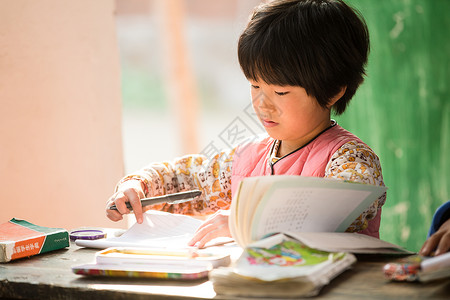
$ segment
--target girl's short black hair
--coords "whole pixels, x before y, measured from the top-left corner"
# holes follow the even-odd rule
[[[239,38],[238,47],[238,56],[240,64],[245,76],[251,80],[261,80],[269,84],[299,86],[303,87],[309,95],[314,97],[322,107],[326,107],[332,97],[338,94],[342,88],[346,86],[346,92],[332,107],[337,115],[344,113],[348,103],[364,79],[366,65],[370,46],[368,29],[364,20],[358,11],[350,7],[341,0],[277,0],[259,6],[255,9],[246,28]]]

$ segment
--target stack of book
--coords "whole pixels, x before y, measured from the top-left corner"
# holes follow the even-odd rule
[[[227,254],[222,254],[210,251],[206,249],[201,250],[190,248],[166,249],[168,248],[149,248],[111,247],[96,253],[94,263],[73,266],[72,271],[76,274],[90,276],[127,277],[173,279],[192,280],[207,277],[209,272],[214,268],[220,266],[227,266],[230,262],[230,256]]]
[[[277,235],[262,240],[246,247],[242,255],[233,267],[213,269],[209,275],[217,294],[229,296],[287,298],[317,295],[322,287],[327,284],[335,277],[349,268],[356,260],[355,256],[349,253],[320,251],[309,247],[293,239],[281,235]]]

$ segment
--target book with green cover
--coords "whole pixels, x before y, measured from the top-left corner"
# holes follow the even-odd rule
[[[39,226],[23,220],[13,218],[9,221],[0,225],[0,262],[8,262],[17,259],[55,250],[64,248],[69,246],[69,234],[67,230],[60,228],[54,228]]]

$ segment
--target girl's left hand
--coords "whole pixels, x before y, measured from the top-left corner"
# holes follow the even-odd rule
[[[194,236],[188,243],[189,246],[195,246],[201,248],[208,242],[215,238],[220,237],[232,237],[229,229],[228,222],[230,211],[228,210],[219,210],[205,221],[197,230]]]

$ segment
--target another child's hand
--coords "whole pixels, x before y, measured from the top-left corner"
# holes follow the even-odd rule
[[[145,197],[140,181],[136,180],[128,180],[121,184],[117,191],[110,198],[107,203],[106,211],[107,217],[113,221],[118,221],[123,219],[123,215],[131,212],[126,206],[126,202],[130,203],[133,209],[136,219],[138,223],[143,223],[143,211],[140,199]],[[108,208],[115,204],[118,210],[111,210]]]
[[[215,238],[220,237],[231,237],[231,235],[228,224],[229,214],[229,210],[219,210],[205,221],[197,230],[196,234],[194,236],[188,243],[189,246],[195,246],[201,248],[208,242]]]
[[[438,231],[437,231],[426,240],[421,249],[419,253],[424,256],[428,256],[431,255],[432,251],[436,249],[435,255],[439,255],[445,253],[450,250],[450,219],[446,220],[440,227]]]

